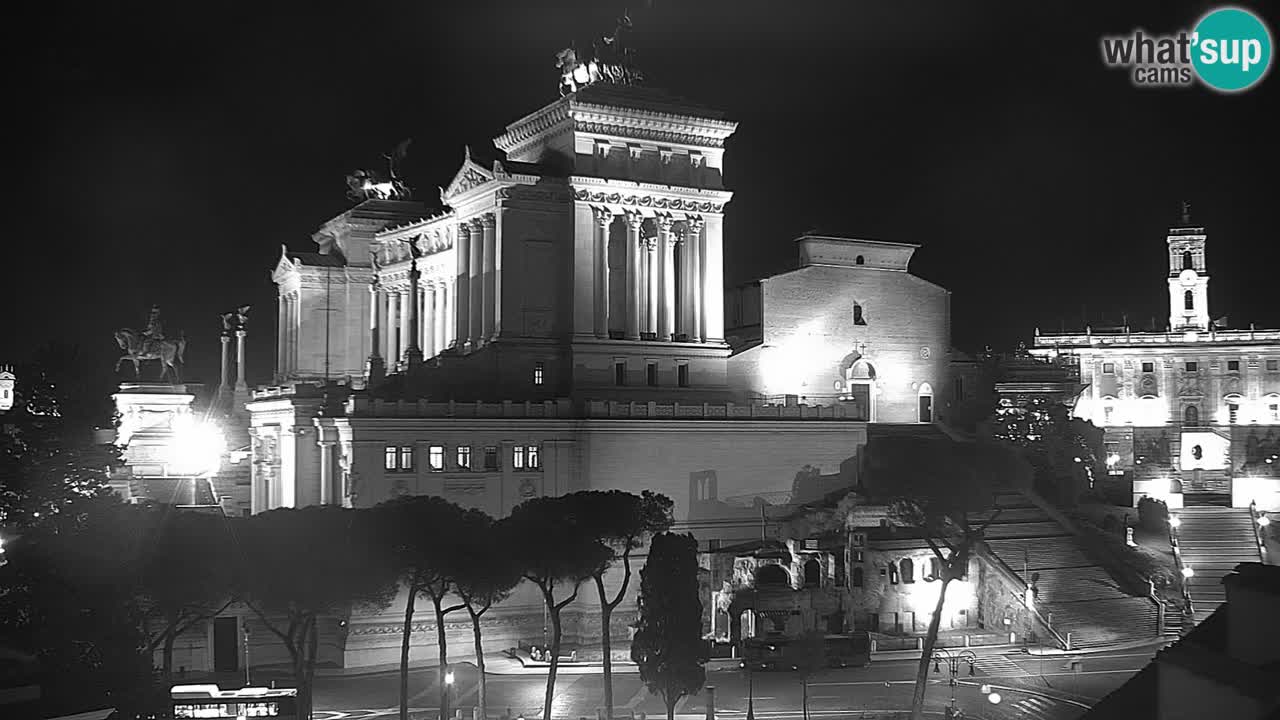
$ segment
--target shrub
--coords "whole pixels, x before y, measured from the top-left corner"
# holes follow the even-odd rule
[[[1161,532],[1166,528],[1169,516],[1168,506],[1165,502],[1147,497],[1140,500],[1138,504],[1139,524],[1144,529],[1153,532]]]

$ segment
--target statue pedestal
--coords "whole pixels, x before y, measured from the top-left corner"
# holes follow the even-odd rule
[[[119,392],[113,396],[121,418],[115,442],[122,447],[124,463],[132,475],[165,475],[170,459],[174,423],[180,416],[189,416],[195,396],[183,385],[140,383],[121,383]]]

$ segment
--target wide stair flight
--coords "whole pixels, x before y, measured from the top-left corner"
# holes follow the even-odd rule
[[[1158,608],[1151,599],[1125,594],[1105,568],[1092,561],[1084,551],[1080,542],[1064,527],[1020,493],[998,494],[997,503],[1003,510],[985,534],[989,548],[1015,573],[1034,582],[1038,590],[1036,598],[1037,609],[1059,635],[1069,639],[1073,650],[1153,638],[1157,636]]]
[[[1182,508],[1174,512],[1180,522],[1175,531],[1183,566],[1191,568],[1193,575],[1185,581],[1194,612],[1194,621],[1199,624],[1227,600],[1221,580],[1243,562],[1263,562],[1257,542],[1250,509],[1208,506]]]

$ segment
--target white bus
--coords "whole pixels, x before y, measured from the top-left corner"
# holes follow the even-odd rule
[[[173,719],[225,720],[247,720],[251,718],[269,718],[275,720],[297,720],[297,690],[257,687],[223,690],[216,685],[182,685],[171,688]]]

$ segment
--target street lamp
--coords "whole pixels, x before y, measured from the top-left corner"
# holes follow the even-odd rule
[[[1194,576],[1194,571],[1190,565],[1182,567],[1181,573],[1184,578],[1190,578]]]
[[[975,662],[977,658],[976,654],[970,650],[966,650],[954,655],[943,647],[935,651],[931,658],[934,663],[934,673],[941,673],[941,663],[946,662],[949,672],[949,683],[951,691],[950,705],[947,709],[947,718],[955,717],[957,712],[955,693],[961,663],[967,663],[970,677],[975,675]]]
[[[444,677],[445,690],[444,695],[444,708],[441,716],[441,720],[447,720],[451,709],[451,693],[455,678],[454,671],[450,668],[446,666]]]
[[[1171,528],[1177,529],[1181,524],[1180,518],[1176,515],[1170,515],[1168,521]]]

